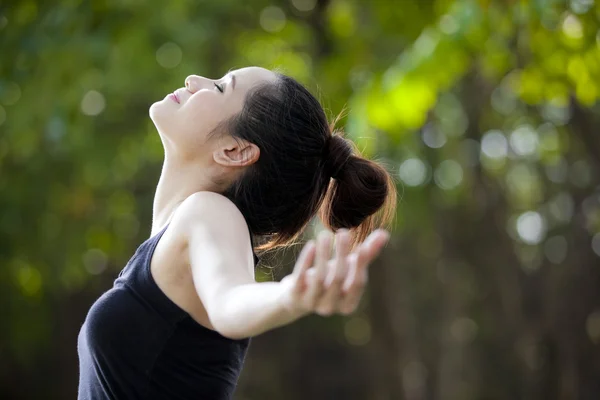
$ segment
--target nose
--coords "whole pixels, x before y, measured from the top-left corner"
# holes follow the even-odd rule
[[[194,75],[189,75],[185,80],[185,85],[188,91],[194,93],[201,89],[206,87],[207,89],[209,86],[210,80],[206,78],[200,76]]]

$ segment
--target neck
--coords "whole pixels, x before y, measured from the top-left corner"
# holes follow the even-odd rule
[[[204,191],[220,192],[221,188],[211,179],[211,166],[203,164],[197,161],[193,162],[183,160],[179,160],[166,156],[154,198],[153,209],[152,235],[154,235],[162,229],[170,220],[175,210],[184,200],[195,192]]]

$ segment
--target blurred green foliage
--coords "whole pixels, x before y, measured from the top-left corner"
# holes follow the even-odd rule
[[[137,245],[148,235],[153,191],[161,168],[162,147],[147,114],[150,104],[181,85],[189,73],[218,78],[231,68],[253,65],[283,69],[317,93],[331,117],[348,105],[344,128],[367,155],[380,157],[397,177],[402,195],[393,244],[372,271],[371,289],[363,310],[352,318],[323,321],[312,318],[256,340],[238,391],[238,398],[501,399],[600,399],[600,253],[600,4],[593,0],[373,0],[281,0],[277,1],[189,0],[65,0],[57,2],[24,0],[0,2],[0,314],[4,320],[0,334],[0,398],[70,398],[76,390],[76,334],[90,303],[108,288]]]

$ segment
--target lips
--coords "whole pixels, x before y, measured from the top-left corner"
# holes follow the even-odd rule
[[[174,101],[178,103],[179,104],[180,104],[180,100],[177,94],[176,93],[172,93],[168,95],[169,98]]]

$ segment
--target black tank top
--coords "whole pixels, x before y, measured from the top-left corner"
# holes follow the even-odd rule
[[[195,322],[189,315],[174,303],[159,289],[150,272],[150,262],[157,244],[168,227],[164,227],[159,233],[142,243],[115,281],[113,287],[102,295],[91,307],[78,335],[78,349],[80,369],[78,400],[119,399],[170,399],[219,400],[231,399],[251,339],[231,340]],[[259,258],[254,254],[255,266]]]

